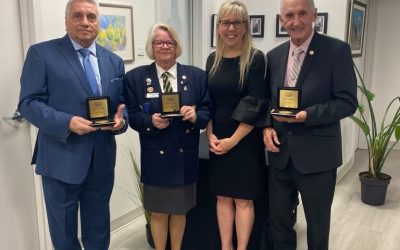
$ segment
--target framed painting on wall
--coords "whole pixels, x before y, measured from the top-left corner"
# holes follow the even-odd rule
[[[250,15],[250,25],[251,33],[252,37],[264,37],[264,24],[265,16],[263,15]]]
[[[347,41],[350,45],[353,57],[362,56],[364,33],[366,18],[366,11],[367,5],[358,1],[354,0],[355,1],[350,1],[351,3],[349,10],[347,33]]]
[[[216,32],[217,22],[216,24],[217,20],[217,14],[212,14],[211,21],[211,47],[216,47],[216,38],[217,30]]]
[[[96,41],[98,44],[112,51],[116,54],[120,56],[124,61],[134,61],[133,17],[133,11],[131,6],[108,4],[100,3],[100,27],[99,34]]]
[[[328,17],[328,13],[318,13],[317,16],[316,20],[314,24],[314,30],[322,34],[327,34]]]
[[[278,13],[276,16],[276,37],[289,37],[289,35],[285,29],[281,24],[280,20],[280,16]]]

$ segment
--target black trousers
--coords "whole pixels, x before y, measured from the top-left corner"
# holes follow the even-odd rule
[[[307,224],[307,241],[309,250],[327,250],[329,245],[329,235],[330,225],[331,207],[334,195],[337,173],[336,169],[330,171],[310,174],[304,174],[298,171],[290,158],[288,164],[285,169],[281,170],[274,168],[274,166],[270,166],[269,180],[270,190],[270,214],[271,228],[274,250],[296,250],[296,233],[294,229],[295,219],[295,215],[293,212],[299,192],[302,200]]]

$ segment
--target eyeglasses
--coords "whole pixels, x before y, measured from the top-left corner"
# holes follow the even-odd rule
[[[245,22],[246,21],[240,20],[236,20],[232,21],[228,20],[220,20],[219,23],[224,29],[229,29],[229,28],[232,24],[235,29],[239,29],[242,28]]]
[[[153,43],[154,47],[158,48],[162,48],[165,44],[168,48],[174,48],[176,46],[176,42],[172,40],[165,40],[167,41],[160,40],[157,40],[153,41]]]

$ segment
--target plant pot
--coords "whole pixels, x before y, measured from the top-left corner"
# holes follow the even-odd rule
[[[388,186],[392,177],[388,175],[383,173],[381,173],[377,179],[372,178],[368,172],[359,172],[359,177],[361,184],[361,199],[363,203],[370,205],[376,206],[383,205],[385,201]]]
[[[148,224],[146,224],[146,238],[149,245],[151,247],[154,249],[155,249],[155,246],[151,231],[150,225]]]

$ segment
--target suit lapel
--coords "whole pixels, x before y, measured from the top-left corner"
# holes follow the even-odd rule
[[[316,45],[318,44],[318,33],[314,31],[314,35],[311,41],[305,56],[302,67],[301,68],[296,84],[296,87],[301,87],[303,83],[305,76],[306,76],[314,57],[314,55],[317,51]]]
[[[160,84],[159,79],[158,77],[155,63],[154,62],[148,66],[147,67],[146,79],[144,80],[147,80],[147,78],[150,78],[152,84],[154,89],[154,92],[162,93],[161,86],[161,82]],[[147,84],[146,82],[145,84]]]
[[[190,83],[188,76],[183,67],[178,62],[177,65],[177,89],[181,96],[181,105],[183,104],[187,104],[189,103],[191,90],[189,83]]]
[[[104,48],[103,48],[96,44],[96,50],[98,61],[98,63],[101,79],[102,95],[108,95],[108,92],[109,84],[111,80],[109,74],[109,70],[106,70],[111,68],[111,65],[109,65],[109,60],[107,60],[108,55],[104,52]]]
[[[60,43],[58,43],[58,47],[60,51],[66,59],[66,60],[69,64],[77,77],[82,87],[85,91],[88,96],[92,96],[93,95],[89,84],[82,66],[79,60],[75,50],[68,36],[68,35],[64,36],[60,41]]]
[[[150,109],[152,113],[157,113],[161,112],[159,96],[157,98],[153,98],[147,97],[148,94],[152,94],[157,93],[160,95],[162,93],[160,83],[158,77],[155,63],[153,61],[153,63],[145,67],[145,68],[143,76],[143,95],[145,96],[151,107]]]
[[[284,86],[286,75],[287,64],[289,52],[290,44],[288,41],[283,48],[282,52],[282,56],[280,57],[280,61],[278,65],[282,65],[283,66],[279,68],[279,72],[277,72],[277,73],[279,77],[279,85],[280,87],[284,87]]]

